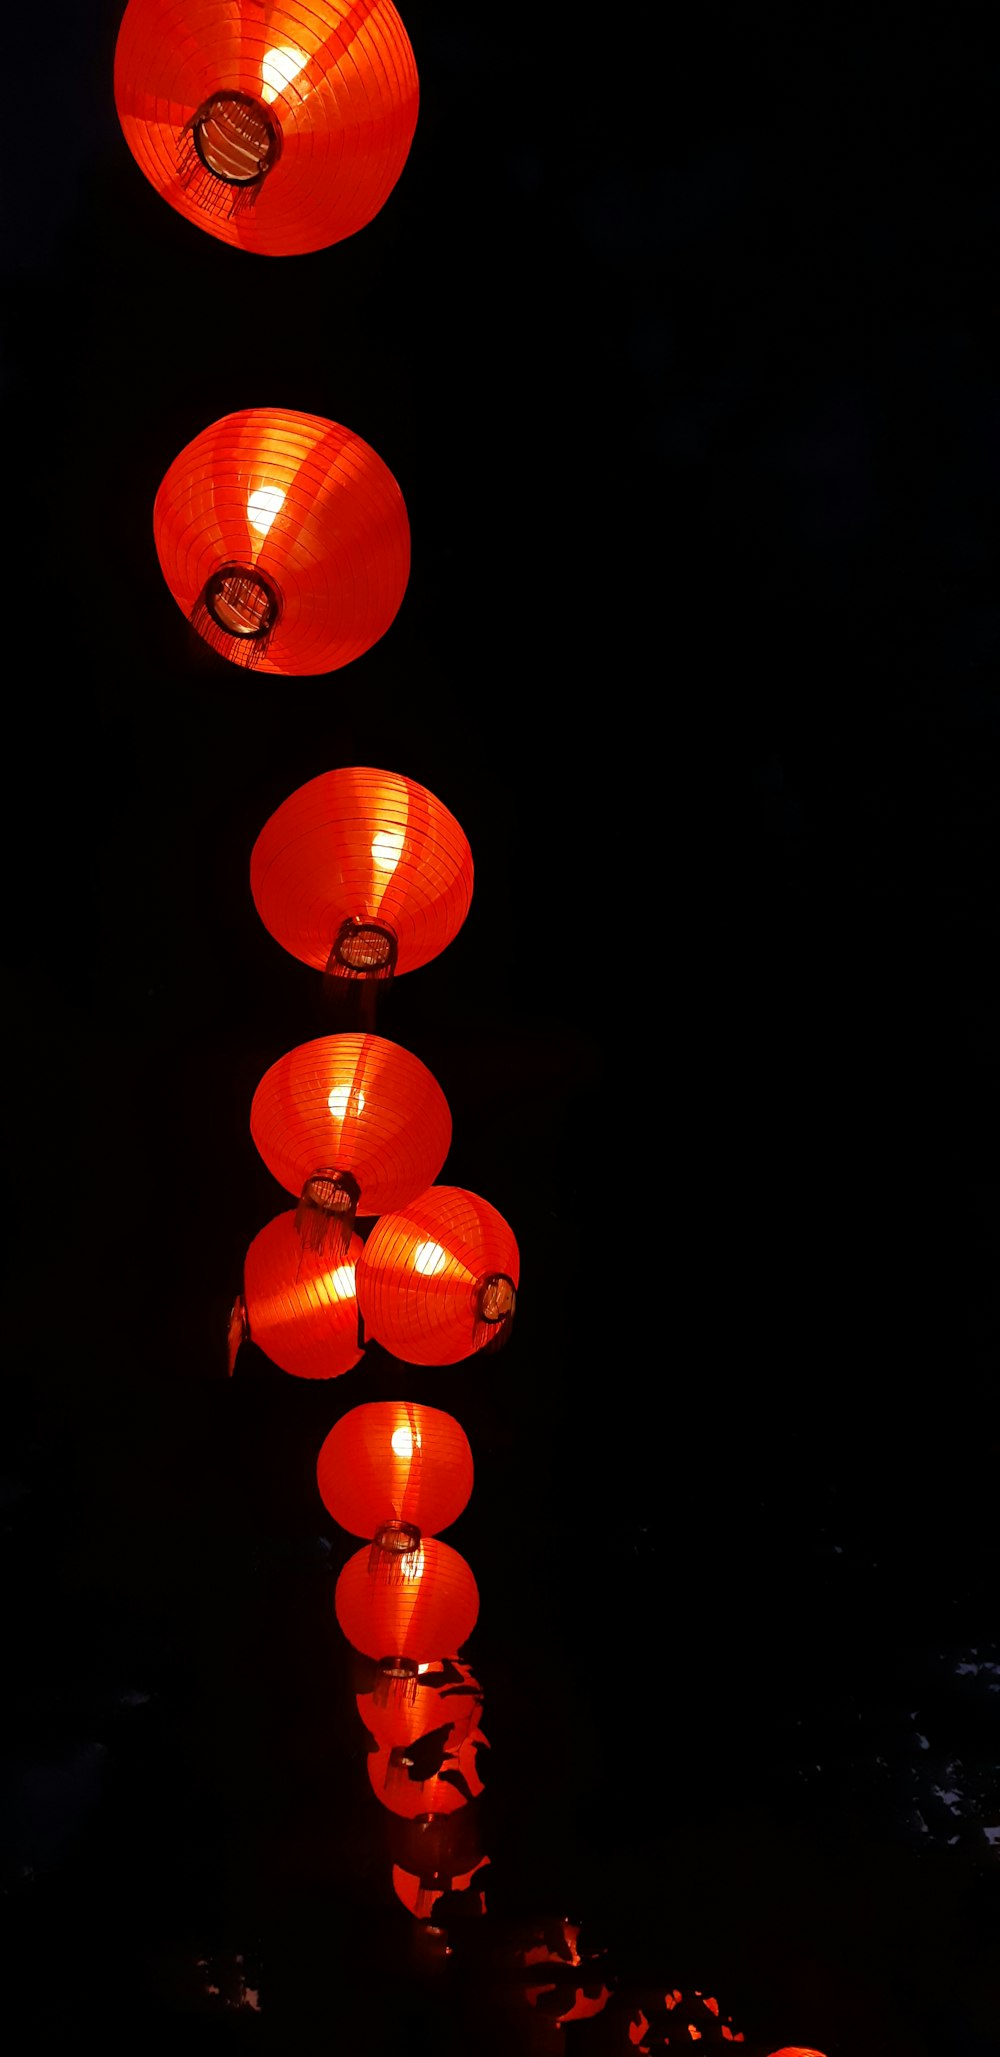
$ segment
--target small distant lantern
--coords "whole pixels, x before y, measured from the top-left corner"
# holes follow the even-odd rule
[[[429,1662],[440,1649],[460,1650],[475,1626],[480,1606],[476,1581],[466,1560],[446,1543],[430,1537],[422,1541],[396,1583],[371,1578],[368,1548],[357,1552],[344,1564],[335,1589],[335,1615],[348,1643],[365,1655],[387,1663],[387,1670],[395,1679],[397,1698],[414,1696],[421,1663]]]
[[[381,209],[404,169],[418,114],[418,78],[412,46],[390,0],[245,0],[129,0],[118,32],[114,69],[114,100],[126,142],[143,175],[170,206],[209,234],[238,248],[274,257],[326,248],[367,225]]]
[[[350,1033],[319,1038],[293,1048],[268,1069],[254,1093],[250,1115],[250,1132],[263,1161],[280,1184],[300,1198],[294,1220],[305,1245],[330,1258],[348,1250],[356,1218],[370,1216],[401,1205],[425,1187],[440,1169],[451,1143],[451,1117],[444,1094],[428,1069],[409,1051],[379,1036]]]
[[[404,1869],[401,1865],[393,1865],[391,1874],[393,1889],[404,1907],[419,1920],[432,1919],[435,1905],[445,1894],[466,1894],[477,1903],[470,1911],[483,1916],[486,1912],[485,1888],[477,1884],[477,1876],[489,1867],[490,1859],[484,1855],[471,1870],[453,1876],[447,1871],[435,1870],[423,1875]]]
[[[410,527],[400,488],[383,460],[354,432],[325,418],[283,409],[251,409],[222,417],[200,432],[174,459],[154,496],[153,531],[160,566],[171,594],[203,640],[232,664],[269,673],[298,676],[330,673],[358,658],[386,633],[401,604],[410,570]]]
[[[401,1401],[379,1401],[358,1405],[338,1420],[325,1439],[317,1461],[317,1478],[321,1499],[334,1520],[351,1533],[371,1539],[370,1570],[393,1582],[408,1576],[422,1539],[434,1535],[457,1519],[469,1501],[473,1482],[473,1460],[468,1438],[456,1419],[444,1411]]]
[[[516,1237],[502,1215],[486,1201],[462,1188],[434,1185],[398,1209],[383,1212],[367,1240],[357,1271],[357,1292],[367,1337],[406,1362],[438,1366],[456,1363],[486,1348],[496,1349],[507,1340],[513,1323],[520,1272]]]
[[[236,1301],[230,1321],[230,1371],[234,1370],[238,1349],[248,1339],[285,1372],[300,1378],[327,1379],[341,1376],[359,1363],[365,1351],[359,1341],[355,1278],[356,1262],[363,1246],[359,1236],[351,1236],[347,1251],[332,1264],[319,1253],[304,1248],[291,1210],[276,1217],[259,1232],[248,1249],[244,1265],[243,1292]]]
[[[450,943],[466,918],[473,893],[473,861],[468,841],[455,818],[429,790],[400,774],[353,766],[324,773],[293,792],[264,824],[251,853],[250,882],[255,905],[266,928],[291,955],[339,980],[380,984],[426,964]]]

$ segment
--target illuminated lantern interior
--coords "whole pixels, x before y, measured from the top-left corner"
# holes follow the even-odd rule
[[[343,1633],[352,1646],[370,1658],[395,1660],[406,1683],[402,1694],[414,1695],[418,1664],[432,1660],[434,1652],[444,1649],[460,1650],[478,1619],[479,1595],[471,1568],[457,1551],[436,1538],[426,1538],[415,1554],[415,1560],[395,1584],[370,1577],[368,1549],[355,1553],[342,1568],[335,1591],[335,1613]]]
[[[403,1204],[426,1186],[441,1167],[451,1142],[451,1117],[442,1090],[422,1062],[400,1046],[376,1036],[352,1033],[315,1039],[284,1054],[265,1074],[254,1093],[250,1115],[250,1132],[263,1161],[280,1184],[300,1198],[295,1221],[306,1245],[333,1258],[348,1248],[356,1216],[370,1216]]]
[[[353,431],[323,417],[281,409],[250,409],[222,417],[198,433],[171,462],[154,497],[153,530],[161,570],[173,598],[205,642],[232,664],[281,675],[329,674],[356,659],[386,633],[401,604],[410,572],[410,526],[399,485],[382,459]]]
[[[423,965],[440,953],[458,932],[468,912],[473,889],[473,862],[467,838],[450,812],[426,788],[398,774],[358,766],[325,773],[293,792],[266,822],[253,847],[250,870],[251,891],[264,926],[290,954],[338,979],[380,983]]]
[[[416,125],[419,88],[413,49],[390,0],[215,0],[128,0],[114,51],[114,98],[122,130],[134,160],[157,193],[190,222],[235,247],[269,256],[293,255],[326,247],[366,226],[381,209],[404,168]]]
[[[296,1229],[294,1210],[277,1216],[260,1231],[251,1244],[244,1263],[243,1293],[234,1310],[230,1371],[241,1341],[251,1339],[279,1368],[296,1377],[322,1379],[338,1377],[356,1366],[364,1353],[359,1339],[354,1269],[362,1247],[360,1236],[352,1236],[347,1252],[332,1263],[321,1254],[305,1248]]]
[[[339,1419],[323,1442],[316,1467],[320,1495],[330,1515],[349,1532],[372,1539],[371,1567],[385,1577],[404,1577],[422,1537],[433,1536],[456,1519],[468,1503],[473,1483],[473,1458],[465,1431],[449,1413],[401,1401],[380,1401],[359,1405]]]
[[[507,1339],[513,1322],[520,1272],[518,1246],[508,1223],[490,1203],[462,1188],[435,1185],[393,1211],[384,1211],[367,1240],[357,1271],[358,1297],[367,1336],[406,1362],[433,1365],[454,1364],[485,1348],[497,1347]]]

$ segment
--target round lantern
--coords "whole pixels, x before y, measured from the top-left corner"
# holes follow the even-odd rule
[[[400,1578],[424,1536],[433,1536],[456,1519],[465,1507],[472,1491],[473,1463],[470,1444],[458,1421],[443,1411],[401,1401],[386,1401],[361,1404],[339,1419],[323,1442],[316,1467],[320,1495],[331,1516],[350,1533],[371,1538],[371,1568],[387,1577]]]
[[[496,1209],[475,1194],[456,1187],[434,1185],[392,1212],[385,1211],[365,1244],[356,1275],[358,1299],[367,1336],[406,1362],[428,1365],[453,1364],[487,1347],[496,1348],[510,1335],[519,1276],[519,1252],[512,1230]]]
[[[731,2016],[723,2016],[718,2000],[699,1991],[688,1992],[662,1987],[628,1995],[627,2046],[642,2056],[665,2049],[688,2048],[692,2040],[712,2047],[745,2042],[744,2032],[733,2029]]]
[[[426,1735],[409,1744],[394,1747],[380,1746],[369,1754],[367,1762],[369,1779],[376,1798],[393,1813],[411,1820],[426,1814],[443,1815],[459,1810],[485,1790],[477,1766],[477,1748],[485,1739],[478,1731],[453,1747],[447,1729]]]
[[[364,767],[335,770],[318,776],[292,793],[266,822],[252,850],[250,869],[251,892],[264,926],[288,952],[309,965],[346,980],[382,981],[419,967],[440,953],[458,932],[468,912],[473,888],[473,861],[468,841],[454,817],[426,788],[399,774]]]
[[[409,1697],[400,1700],[376,1688],[356,1696],[356,1707],[363,1724],[379,1745],[393,1749],[414,1741],[446,1725],[456,1747],[478,1728],[483,1705],[483,1691],[468,1665],[451,1658],[420,1666]]]
[[[250,1115],[250,1132],[263,1161],[280,1184],[300,1198],[294,1221],[305,1244],[331,1257],[347,1250],[357,1216],[372,1216],[404,1204],[428,1185],[443,1163],[451,1141],[451,1116],[442,1090],[423,1063],[404,1048],[375,1035],[349,1033],[318,1038],[293,1048],[268,1069],[254,1093]]]
[[[359,230],[378,213],[402,172],[412,141],[418,112],[418,79],[413,50],[391,0],[178,0],[129,0],[118,33],[114,71],[114,100],[128,148],[151,185],[179,213],[225,243],[269,256],[292,255],[324,248]]]
[[[479,1596],[472,1570],[460,1553],[435,1538],[423,1540],[397,1583],[386,1582],[370,1577],[368,1548],[357,1552],[344,1564],[335,1589],[335,1612],[343,1634],[354,1648],[375,1659],[390,1659],[412,1696],[420,1662],[432,1662],[439,1650],[459,1650],[474,1627],[478,1614]]]
[[[297,1377],[317,1379],[337,1377],[353,1368],[365,1354],[358,1338],[355,1266],[362,1247],[360,1236],[351,1237],[347,1253],[333,1266],[318,1253],[305,1249],[295,1226],[294,1211],[289,1210],[268,1223],[252,1241],[245,1260],[243,1290],[231,1317],[231,1371],[241,1342],[251,1339],[279,1368]]]
[[[171,463],[155,496],[152,525],[160,566],[170,593],[205,642],[234,664],[284,676],[332,673],[364,653],[387,631],[401,604],[410,571],[410,531],[400,487],[380,457],[354,432],[325,418],[283,409],[250,409],[222,417],[200,432]]]
[[[474,1885],[477,1874],[490,1865],[490,1859],[484,1855],[472,1869],[453,1876],[446,1870],[433,1870],[425,1876],[405,1869],[399,1865],[393,1865],[391,1877],[394,1891],[406,1909],[418,1919],[425,1920],[431,1917],[435,1904],[445,1894],[469,1893],[477,1903],[472,1911],[482,1915],[486,1913],[485,1890]]]

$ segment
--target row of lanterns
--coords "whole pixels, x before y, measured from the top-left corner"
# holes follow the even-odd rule
[[[289,1375],[331,1380],[356,1369],[372,1341],[406,1365],[454,1366],[508,1339],[519,1285],[519,1253],[511,1227],[482,1196],[438,1182],[451,1143],[451,1118],[443,1090],[417,1056],[374,1033],[375,997],[385,982],[428,963],[455,937],[470,907],[474,867],[465,834],[436,796],[402,775],[354,766],[320,775],[292,794],[265,824],[251,852],[251,891],[262,922],[283,948],[353,994],[362,1029],[302,1043],[269,1067],[252,1098],[250,1132],[266,1167],[295,1201],[252,1239],[230,1327],[230,1370],[247,1338]],[[419,91],[413,48],[391,0],[127,0],[115,50],[114,99],[128,149],[151,186],[182,217],[233,248],[267,258],[321,251],[366,226],[384,205],[401,174],[415,133]],[[483,1691],[461,1653],[479,1614],[473,1570],[441,1536],[469,1503],[473,1456],[461,1424],[442,1410],[396,1400],[355,1405],[335,1420],[317,1456],[317,1485],[327,1513],[362,1546],[347,1558],[336,1584],[335,1618],[368,1677],[356,1706],[370,1738],[369,1780],[395,1832],[392,1882],[398,1898],[427,1928],[447,1904],[483,1914],[488,1863],[478,1829]],[[333,420],[283,409],[244,409],[205,426],[171,462],[154,500],[153,535],[165,585],[200,637],[227,662],[286,677],[332,673],[366,652],[392,625],[410,577],[410,530],[402,492],[387,465],[360,436]],[[578,1951],[579,1930],[566,1922],[532,1932],[516,1951],[526,2001],[553,2027],[600,2016],[616,2047],[643,2053],[693,2042],[745,2043],[713,1997],[664,1986],[611,2008],[613,1988]],[[772,2057],[821,2057],[796,2045]]]

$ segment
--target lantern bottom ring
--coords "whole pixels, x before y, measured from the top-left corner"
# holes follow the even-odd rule
[[[326,971],[334,976],[362,979],[387,979],[393,976],[397,959],[397,938],[388,924],[356,916],[347,918],[340,926],[327,963]]]
[[[253,96],[237,90],[225,90],[212,95],[202,102],[180,136],[177,172],[189,196],[211,213],[227,207],[231,215],[252,207],[265,178],[278,162],[282,146],[281,130],[272,112]]]
[[[277,587],[260,571],[236,564],[224,564],[208,579],[191,613],[192,624],[202,639],[228,659],[247,668],[255,667],[265,653],[281,611],[281,599]]]

